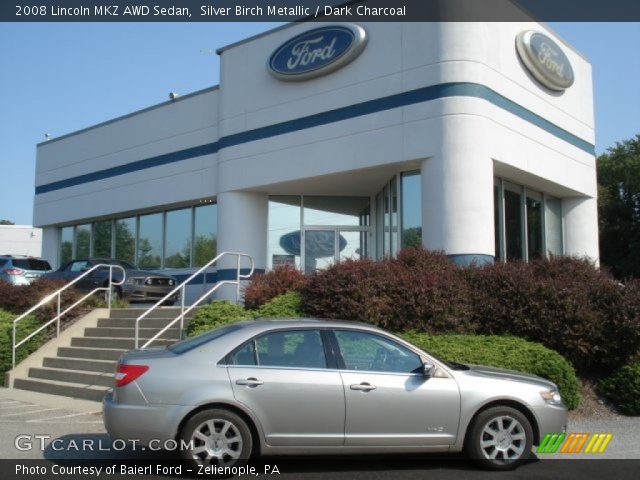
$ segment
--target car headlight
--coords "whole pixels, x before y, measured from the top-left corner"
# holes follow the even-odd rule
[[[145,284],[148,285],[152,285],[152,280],[151,278],[147,278],[145,281]]]
[[[168,281],[168,285],[170,286],[174,286],[176,282],[175,281],[174,279],[169,279]]]
[[[562,403],[562,399],[560,393],[556,390],[546,390],[540,392],[541,397],[544,399],[546,403],[554,405],[559,405]]]

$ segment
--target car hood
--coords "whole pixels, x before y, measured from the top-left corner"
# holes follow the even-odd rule
[[[478,365],[467,365],[470,370],[455,371],[459,373],[479,377],[491,378],[500,380],[524,382],[539,385],[544,388],[553,389],[557,389],[557,386],[552,382],[541,377],[534,375],[507,369]]]
[[[159,278],[176,279],[169,275],[147,271],[141,270],[126,270],[127,277],[154,277]]]

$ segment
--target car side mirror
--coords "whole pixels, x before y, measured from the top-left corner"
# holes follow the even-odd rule
[[[428,363],[424,363],[423,366],[423,376],[426,378],[430,378],[433,374],[435,369],[434,365]]]

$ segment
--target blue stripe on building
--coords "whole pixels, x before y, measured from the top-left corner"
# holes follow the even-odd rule
[[[576,136],[511,100],[483,85],[472,83],[448,83],[429,86],[304,117],[223,137],[215,142],[133,162],[126,164],[50,183],[36,186],[35,193],[41,194],[87,183],[177,162],[205,155],[217,153],[219,150],[251,142],[350,119],[366,115],[447,97],[473,97],[482,99],[510,113],[519,117],[553,135],[590,154],[595,155],[594,145]]]

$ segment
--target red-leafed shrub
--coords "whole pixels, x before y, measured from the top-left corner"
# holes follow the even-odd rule
[[[249,284],[244,291],[244,298],[246,309],[256,309],[263,305],[276,296],[281,295],[289,291],[299,291],[303,286],[307,280],[307,276],[297,269],[292,267],[285,266],[274,269],[263,274],[258,274],[254,276]]]
[[[310,316],[361,321],[396,330],[418,329],[429,332],[467,332],[473,329],[468,323],[468,306],[465,284],[459,281],[458,268],[441,252],[429,252],[423,249],[412,248],[402,251],[396,259],[391,258],[376,262],[371,260],[348,260],[310,277],[309,281],[301,291],[303,308]]]
[[[23,313],[47,296],[64,286],[66,282],[63,280],[40,279],[29,285],[16,286],[0,280],[0,308],[8,312],[18,315]],[[57,300],[53,299],[42,307],[34,312],[33,316],[41,322],[47,321],[54,317],[57,313]],[[62,310],[76,302],[82,295],[73,288],[69,288],[62,293]]]
[[[429,333],[475,333],[495,335],[513,335],[539,342],[563,354],[579,371],[594,373],[616,367],[626,362],[640,350],[640,281],[621,284],[586,260],[562,257],[533,261],[527,264],[519,262],[502,263],[482,266],[456,267],[444,254],[420,249],[406,249],[396,259],[344,261],[312,276],[301,290],[303,311],[310,316],[361,321],[398,331],[417,330]]]

